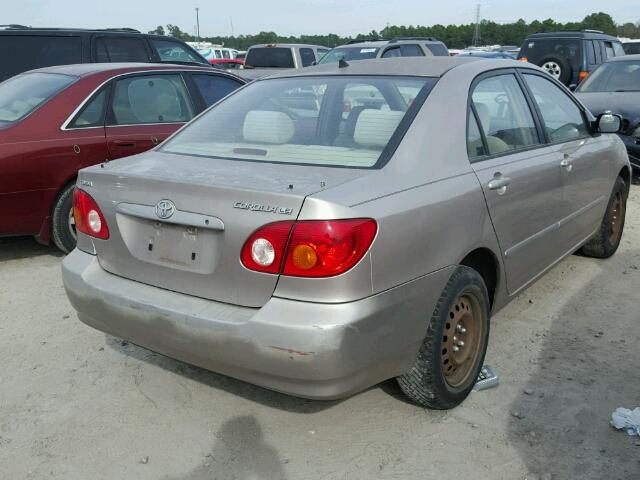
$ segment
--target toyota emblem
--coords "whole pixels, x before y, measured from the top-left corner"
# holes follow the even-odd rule
[[[176,209],[175,205],[172,201],[167,199],[163,199],[158,202],[155,207],[155,212],[158,218],[163,219],[167,219],[171,217],[174,213]]]

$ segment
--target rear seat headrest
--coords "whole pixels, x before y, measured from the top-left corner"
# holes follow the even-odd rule
[[[295,128],[292,119],[284,113],[275,111],[269,111],[255,110],[247,112],[243,127],[243,137],[248,142],[272,144],[284,144],[289,142],[293,137]]]
[[[406,112],[400,111],[369,109],[365,109],[360,114],[357,121],[354,133],[354,141],[361,146],[383,148],[386,146],[401,120],[404,116]]]

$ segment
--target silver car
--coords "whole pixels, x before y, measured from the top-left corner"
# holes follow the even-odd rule
[[[84,323],[151,350],[274,390],[319,400],[343,397],[395,376],[410,399],[427,407],[445,409],[459,404],[473,388],[487,349],[490,316],[566,256],[580,249],[584,255],[605,258],[616,252],[622,233],[631,172],[624,145],[615,134],[621,119],[608,113],[595,120],[565,88],[536,67],[513,61],[442,58],[373,60],[315,67],[254,82],[225,98],[151,152],[81,170],[73,200],[79,245],[63,262],[63,280],[71,303]]]

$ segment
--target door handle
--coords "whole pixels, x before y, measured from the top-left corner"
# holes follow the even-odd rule
[[[497,191],[498,194],[501,195],[505,193],[508,185],[510,184],[511,178],[507,177],[500,176],[500,177],[495,178],[488,183],[487,187],[491,190]]]
[[[567,173],[571,171],[573,167],[573,159],[567,154],[565,154],[563,159],[560,163],[560,166],[566,169]]]
[[[114,140],[112,143],[116,146],[122,148],[133,148],[137,145],[134,141]]]

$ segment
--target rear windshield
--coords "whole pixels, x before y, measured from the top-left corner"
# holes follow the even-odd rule
[[[640,61],[616,61],[602,64],[581,83],[578,89],[579,92],[640,92]]]
[[[329,77],[286,78],[257,81],[229,96],[182,130],[162,147],[162,151],[169,153],[261,162],[366,168],[375,167],[409,108],[422,91],[421,100],[435,83],[435,79],[413,77],[333,76]]]
[[[581,40],[577,39],[563,38],[542,38],[538,39],[526,39],[519,55],[527,58],[529,62],[538,65],[555,58],[559,58],[566,59],[575,70],[580,70],[582,65],[582,57]]]
[[[373,47],[341,47],[339,48],[335,48],[330,51],[320,60],[319,64],[338,63],[342,58],[346,61],[370,59],[375,59],[380,49]]]
[[[245,61],[245,67],[274,68],[293,68],[295,67],[293,55],[293,50],[290,48],[278,47],[259,47],[255,48],[251,48],[248,52]]]
[[[13,123],[22,119],[32,112],[60,91],[74,82],[77,78],[72,76],[47,73],[28,73],[11,78],[0,85],[0,124]]]
[[[629,55],[636,54],[640,54],[640,42],[636,42],[638,43],[625,43],[623,44],[623,48],[626,54]]]

